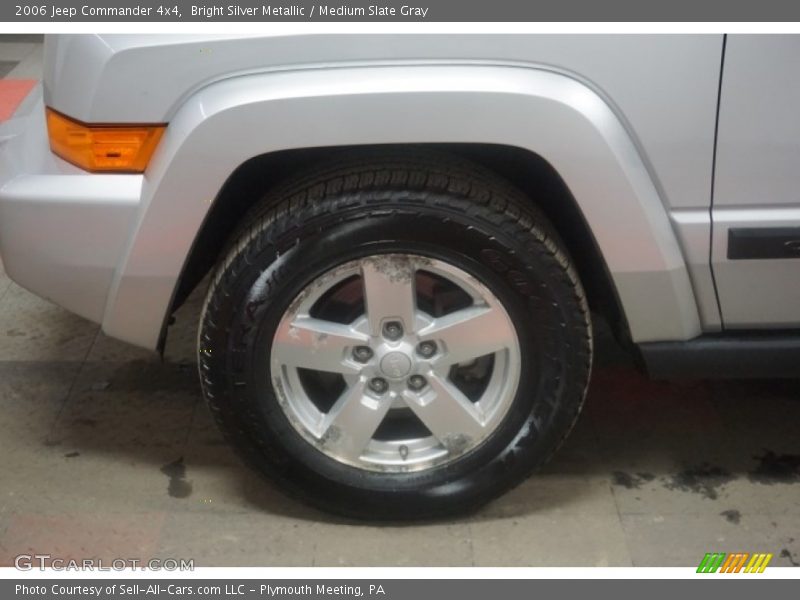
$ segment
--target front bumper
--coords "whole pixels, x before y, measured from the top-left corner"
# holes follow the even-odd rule
[[[22,103],[12,119],[0,125],[0,257],[9,276],[21,286],[64,307],[68,310],[102,324],[108,292],[136,221],[143,179],[142,175],[88,174],[51,154],[47,137],[41,87],[37,86]]]

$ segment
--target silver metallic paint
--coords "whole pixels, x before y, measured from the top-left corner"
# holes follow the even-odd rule
[[[111,290],[103,323],[108,334],[145,346],[154,347],[161,327],[154,327],[153,316],[165,314],[180,269],[213,198],[231,172],[249,157],[274,150],[359,144],[447,142],[475,142],[503,144],[529,149],[547,158],[572,191],[591,226],[614,279],[636,341],[686,339],[700,333],[701,329],[693,292],[681,251],[671,230],[667,213],[637,150],[618,119],[598,95],[572,78],[536,69],[478,66],[418,66],[333,69],[276,73],[235,78],[209,86],[191,98],[174,117],[146,176],[137,225]]]
[[[15,119],[4,124],[0,130],[5,138],[0,146],[0,251],[5,269],[16,282],[30,290],[61,305],[69,310],[94,321],[101,322],[110,285],[136,213],[143,177],[139,175],[91,175],[57,158],[48,149],[41,93],[33,93],[18,111]]]
[[[282,149],[357,144],[440,142],[496,143],[530,149],[546,158],[564,178],[594,232],[613,277],[635,341],[684,340],[718,327],[708,265],[709,237],[696,222],[688,224],[670,214],[679,209],[707,210],[709,201],[714,118],[722,36],[258,36],[49,36],[46,45],[45,99],[57,109],[88,122],[171,121],[168,130],[145,176],[86,175],[50,156],[46,169],[30,161],[16,164],[0,177],[0,209],[18,219],[18,228],[35,228],[42,211],[60,198],[64,203],[89,194],[79,213],[83,232],[108,225],[114,239],[96,239],[92,247],[103,263],[90,275],[77,263],[88,258],[86,235],[71,233],[75,224],[50,233],[50,240],[39,249],[41,269],[29,269],[24,254],[31,250],[25,238],[0,231],[0,244],[11,259],[9,270],[35,291],[98,321],[100,298],[107,298],[101,319],[106,333],[146,347],[154,348],[180,270],[204,216],[228,175],[242,162],[255,155]],[[49,154],[41,137],[25,131],[13,145],[35,147],[32,153]],[[70,287],[47,276],[46,261],[62,264],[71,278]],[[92,300],[75,295],[74,289],[84,283]],[[30,114],[31,129],[41,128],[41,115]],[[66,169],[67,179],[42,179]]]
[[[514,64],[558,72],[580,80],[605,99],[622,120],[638,147],[668,206],[678,208],[707,206],[709,201],[717,93],[723,36],[717,35],[345,35],[114,35],[62,35],[45,37],[45,101],[72,117],[89,122],[170,122],[185,102],[200,89],[223,80],[250,74],[362,65],[431,63]]]
[[[800,227],[800,35],[734,35],[728,37],[722,89],[713,215],[714,227],[712,259],[724,324],[727,329],[791,327],[800,327],[800,260],[727,260],[728,229],[739,227]]]

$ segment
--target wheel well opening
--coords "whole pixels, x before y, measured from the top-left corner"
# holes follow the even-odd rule
[[[517,187],[548,216],[568,250],[584,286],[591,309],[604,317],[620,341],[629,339],[627,324],[609,272],[590,228],[566,184],[548,161],[533,152],[516,147],[488,144],[421,144],[392,146],[380,145],[381,149],[407,150],[411,153],[421,147],[433,148],[477,163],[501,176]],[[280,151],[255,157],[242,164],[230,175],[205,218],[180,275],[159,343],[159,349],[163,351],[170,318],[215,264],[228,239],[250,207],[274,186],[321,161],[334,158],[337,153],[370,148],[370,147],[315,148]]]

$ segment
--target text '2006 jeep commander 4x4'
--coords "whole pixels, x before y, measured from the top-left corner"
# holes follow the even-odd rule
[[[211,276],[198,331],[198,361],[203,393],[220,427],[246,460],[292,493],[328,510],[375,519],[435,516],[476,507],[520,482],[555,451],[580,414],[593,356],[590,311],[603,316],[653,375],[797,376],[800,345],[800,80],[785,70],[800,53],[800,38],[789,36],[278,35],[274,36],[60,35],[46,39],[44,83],[3,127],[0,155],[0,252],[9,275],[21,285],[101,325],[107,334],[153,350],[164,347],[171,315],[208,272]]]

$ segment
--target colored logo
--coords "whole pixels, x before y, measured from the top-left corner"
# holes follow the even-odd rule
[[[746,553],[706,553],[697,569],[696,573],[763,573],[774,555],[770,553],[756,553],[752,554]]]

